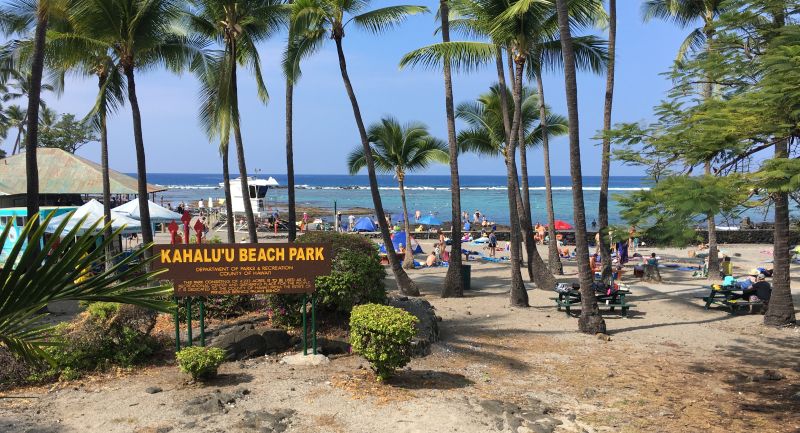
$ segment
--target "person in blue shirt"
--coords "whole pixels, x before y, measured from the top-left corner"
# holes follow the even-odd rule
[[[490,252],[490,257],[495,257],[496,253],[497,243],[497,239],[495,234],[493,230],[489,235],[489,240],[488,245]]]

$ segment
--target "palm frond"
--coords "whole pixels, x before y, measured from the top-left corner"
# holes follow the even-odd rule
[[[351,21],[358,27],[373,33],[377,34],[392,28],[404,22],[409,16],[422,13],[428,13],[429,9],[425,6],[403,5],[396,5],[372,10],[356,16],[352,17]]]

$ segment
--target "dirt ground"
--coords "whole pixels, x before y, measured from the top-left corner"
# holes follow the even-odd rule
[[[627,281],[632,293],[628,301],[637,305],[628,319],[611,312],[605,315],[611,341],[577,333],[577,319],[556,311],[551,291],[529,290],[531,308],[509,308],[507,265],[472,261],[472,289],[461,299],[442,299],[438,295],[446,268],[412,270],[412,275],[441,317],[441,341],[426,358],[416,359],[387,384],[377,384],[365,361],[356,356],[343,356],[319,367],[287,366],[270,357],[224,364],[219,377],[206,385],[193,384],[173,366],[143,368],[130,372],[116,372],[43,388],[18,389],[0,400],[0,432],[365,432],[632,432],[800,432],[800,328],[774,329],[761,326],[762,315],[731,314],[719,309],[705,310],[697,296],[705,295],[707,281],[691,278],[691,272],[664,269],[662,284]],[[765,246],[726,246],[740,272],[768,260]],[[663,263],[689,260],[685,250],[658,250]],[[575,279],[575,264],[567,261],[565,280]],[[795,304],[800,305],[800,291],[795,290]],[[147,393],[149,387],[160,387],[161,392]],[[800,276],[793,268],[794,287]]]

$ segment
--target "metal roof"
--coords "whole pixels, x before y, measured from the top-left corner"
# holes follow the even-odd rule
[[[102,169],[101,165],[57,148],[38,148],[37,154],[40,194],[102,194]],[[0,160],[0,195],[27,194],[25,160],[25,152]],[[138,194],[137,179],[110,169],[110,185],[112,194]],[[164,187],[147,184],[148,193],[164,191]]]

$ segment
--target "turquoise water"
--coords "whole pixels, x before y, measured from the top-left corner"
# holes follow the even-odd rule
[[[367,175],[296,175],[296,197],[298,205],[313,206],[333,210],[335,201],[339,209],[356,207],[373,208]],[[506,182],[506,176],[461,176],[462,209],[472,214],[477,209],[490,220],[506,225],[509,221]],[[417,209],[423,214],[433,214],[446,221],[450,219],[451,201],[449,187],[449,176],[431,175],[409,175],[406,179],[406,190],[409,212],[413,214]],[[223,180],[221,174],[184,174],[150,173],[147,181],[169,187],[168,191],[163,194],[164,200],[176,204],[181,201],[194,204],[200,199],[223,198],[225,194],[218,184]],[[625,177],[615,176],[610,179],[609,219],[612,224],[623,224],[615,196],[628,194],[647,187],[647,183],[639,177]],[[571,178],[567,176],[554,176],[553,181],[553,198],[556,218],[573,223]],[[397,220],[401,214],[401,200],[396,180],[391,176],[379,176],[380,191],[385,210],[393,215],[393,219]],[[543,223],[547,221],[544,192],[544,177],[534,175],[530,180],[531,206],[534,225],[538,221]],[[587,175],[583,180],[584,200],[588,224],[597,217],[600,177]],[[268,196],[269,203],[279,209],[285,209],[288,198],[285,187],[270,189]],[[756,222],[765,219],[765,214],[749,212],[750,217]],[[271,174],[282,186],[286,186],[286,176]],[[734,224],[736,221],[720,221],[721,224]]]

